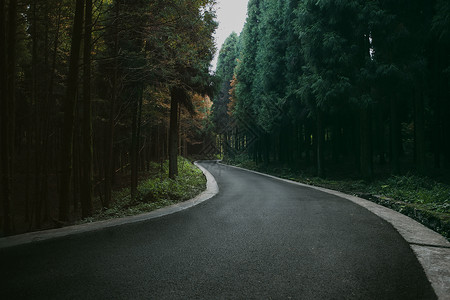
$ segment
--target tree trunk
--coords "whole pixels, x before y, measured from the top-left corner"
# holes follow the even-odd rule
[[[264,165],[267,166],[269,165],[270,161],[270,135],[267,133],[266,132],[263,136],[262,141],[263,139],[263,155]]]
[[[391,172],[394,174],[400,174],[400,168],[399,157],[400,153],[401,139],[400,124],[398,119],[397,104],[395,98],[391,95],[390,104],[390,158]]]
[[[114,56],[113,71],[111,89],[111,96],[109,112],[109,118],[107,128],[106,140],[105,147],[105,158],[104,162],[105,168],[105,197],[104,201],[103,206],[108,207],[110,206],[112,195],[111,193],[112,189],[112,179],[114,171],[114,154],[113,150],[114,140],[114,128],[115,108],[118,91],[118,53],[119,49],[118,44],[118,38],[119,32],[117,23],[119,16],[120,11],[120,7],[117,0],[114,2],[115,18],[116,22],[114,22]]]
[[[317,139],[316,137],[317,143],[317,173],[319,177],[324,177],[325,173],[324,168],[324,133],[323,116],[323,112],[319,109],[318,108],[316,121],[317,123]]]
[[[143,95],[143,87],[144,89],[143,83],[139,83],[138,88],[138,108],[137,121],[136,136],[137,146],[135,154],[136,165],[137,167],[137,172],[139,169],[140,161],[141,143],[140,145],[141,139],[141,135],[142,115]],[[136,171],[136,180],[138,177],[138,175]]]
[[[423,96],[421,92],[417,92],[414,98],[415,100],[415,107],[414,111],[415,115],[414,123],[415,143],[415,161],[417,169],[420,173],[424,170],[425,166],[425,130],[424,109]]]
[[[371,124],[370,107],[365,107],[360,109],[360,173],[364,179],[371,180],[373,176],[372,151],[371,130]]]
[[[114,130],[115,98],[116,96],[111,95],[111,98],[108,123],[106,128],[106,132],[104,165],[104,175],[105,179],[104,184],[104,193],[105,197],[104,199],[103,206],[107,208],[109,207],[112,200],[112,183],[114,159],[113,144],[114,146]],[[113,92],[115,95],[114,86],[115,84],[113,82]]]
[[[43,143],[42,147],[43,151],[41,158],[42,170],[42,177],[39,184],[40,188],[39,201],[38,199],[39,206],[43,206],[45,208],[44,213],[44,219],[49,219],[48,190],[48,185],[49,169],[51,168],[52,158],[52,150],[56,147],[51,147],[50,145],[51,127],[50,116],[55,113],[55,102],[53,94],[54,82],[56,67],[57,54],[61,24],[61,9],[62,5],[60,1],[58,4],[58,13],[55,37],[53,45],[52,62],[48,80],[48,84],[43,111]],[[47,36],[48,34],[48,25],[47,27]]]
[[[182,143],[182,139],[181,120],[181,105],[179,105],[178,108],[178,155],[181,156],[182,154],[181,147]]]
[[[37,16],[36,12],[37,4],[36,0],[31,4],[32,10],[31,35],[32,47],[31,72],[31,105],[34,106],[34,111],[33,118],[34,124],[31,126],[27,124],[27,170],[25,187],[26,193],[25,201],[26,205],[26,219],[29,220],[30,194],[30,183],[32,175],[31,172],[31,153],[34,152],[34,164],[35,168],[34,173],[34,195],[33,199],[37,203],[36,207],[40,208],[39,197],[38,199],[40,184],[39,179],[41,175],[40,170],[42,160],[40,156],[43,151],[41,147],[41,135],[39,131],[39,127],[38,116],[42,119],[43,111],[41,107],[42,112],[39,112],[37,100],[37,31]],[[37,215],[40,216],[40,211],[36,211]],[[33,140],[35,144],[33,149]]]
[[[81,129],[80,131],[81,124],[78,122],[76,122],[74,128],[73,152],[73,169],[71,179],[72,177],[72,194],[73,208],[76,213],[79,207],[80,199],[80,182],[82,171],[83,166],[81,161],[82,147],[81,142],[82,144]],[[75,120],[79,120],[80,117],[78,113],[78,108],[75,116]]]
[[[2,74],[2,95],[4,91],[5,97],[2,97],[2,137],[4,142],[2,148],[2,184],[3,212],[4,216],[3,221],[3,230],[6,236],[13,232],[12,219],[12,195],[13,191],[12,188],[14,172],[13,173],[15,134],[15,61],[16,30],[17,0],[10,0],[8,8],[8,24],[7,28],[8,34],[6,34],[4,22],[5,18],[5,5],[4,1],[0,5],[2,10],[1,15],[2,30],[1,37],[3,43],[6,39],[6,53],[2,49],[2,68],[0,71]]]
[[[91,66],[92,32],[92,0],[86,0],[85,11],[84,53],[83,56],[83,109],[82,142],[81,157],[82,167],[81,165],[82,175],[80,181],[80,193],[82,218],[86,218],[91,216],[93,212],[93,150],[92,127],[91,87]]]
[[[132,126],[131,139],[130,158],[131,180],[131,184],[130,188],[131,192],[131,199],[134,200],[137,194],[137,180],[138,182],[137,175],[137,160],[136,153],[138,148],[137,137],[137,122],[138,106],[138,102],[137,95],[134,95],[135,99],[133,99],[132,109]],[[134,93],[137,94],[135,89]]]
[[[178,150],[178,113],[179,97],[183,97],[183,92],[180,88],[173,87],[171,90],[171,100],[170,117],[169,140],[169,178],[174,179],[178,174],[177,156]]]
[[[74,124],[77,92],[80,51],[82,35],[82,25],[84,9],[84,0],[76,0],[76,6],[74,20],[69,68],[67,83],[66,97],[64,105],[64,121],[62,133],[61,164],[61,183],[59,199],[59,219],[62,221],[68,221],[70,208],[70,186],[73,164],[73,146]]]
[[[0,106],[1,122],[0,139],[8,142],[2,142],[0,146],[0,161],[1,181],[0,183],[3,213],[4,214],[3,223],[3,231],[5,235],[11,234],[11,214],[10,216],[11,193],[10,176],[11,166],[9,146],[10,137],[9,122],[9,100],[10,102],[7,83],[10,74],[7,75],[8,70],[7,65],[7,54],[6,47],[0,46]],[[2,45],[6,45],[6,13],[5,0],[0,0],[0,44]]]
[[[376,153],[379,158],[379,163],[380,165],[384,165],[386,163],[385,158],[385,133],[384,135],[385,129],[385,125],[383,121],[383,114],[381,106],[377,106],[374,111],[375,117],[374,116],[375,121],[375,125]]]
[[[136,97],[133,103],[132,133],[132,140],[130,153],[131,165],[131,198],[134,200],[137,194],[138,179],[139,157],[139,145],[140,133],[141,113],[142,105],[143,87],[140,82],[135,88]]]
[[[312,151],[314,153],[311,149],[315,149],[315,142],[316,138],[314,138],[314,130],[311,125],[312,124],[306,124],[305,127],[305,137],[304,135],[306,145],[305,150],[305,159],[308,165],[314,164],[314,160],[315,156],[314,154],[312,159],[311,155]]]

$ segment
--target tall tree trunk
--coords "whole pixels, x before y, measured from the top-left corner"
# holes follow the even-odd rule
[[[325,173],[324,168],[324,133],[323,116],[323,112],[319,109],[318,108],[316,120],[317,124],[317,139],[316,137],[317,143],[317,173],[319,177],[324,177]]]
[[[135,95],[135,99],[131,100],[133,101],[132,108],[133,106],[132,117],[131,147],[130,150],[130,158],[131,180],[131,184],[130,188],[131,196],[131,200],[135,200],[137,193],[137,186],[138,182],[137,175],[137,159],[136,154],[138,146],[137,143],[137,124],[138,104],[137,95]]]
[[[53,45],[52,61],[51,68],[49,75],[47,91],[45,99],[43,115],[43,130],[44,134],[42,147],[43,151],[41,165],[42,163],[42,176],[40,184],[40,193],[38,202],[38,206],[43,205],[45,209],[44,217],[46,220],[49,216],[48,193],[48,184],[49,170],[51,166],[52,158],[51,149],[55,147],[50,147],[51,127],[52,129],[50,117],[54,112],[55,100],[53,95],[54,81],[56,69],[57,54],[61,24],[61,11],[62,5],[60,1],[58,4],[58,12],[57,23]],[[47,30],[48,32],[48,25]]]
[[[62,133],[61,164],[61,183],[59,199],[59,219],[62,221],[68,221],[70,209],[70,187],[73,165],[73,147],[74,125],[77,92],[80,51],[82,35],[82,31],[84,8],[84,0],[76,0],[76,4],[73,29],[71,49],[67,82],[67,87],[64,108],[64,121]]]
[[[441,125],[442,127],[441,116],[440,101],[439,97],[436,97],[435,101],[435,105],[432,123],[432,140],[434,159],[434,167],[436,168],[440,168],[441,166],[441,151],[440,147],[441,135]]]
[[[360,109],[360,172],[363,178],[368,180],[372,179],[373,175],[372,153],[371,128],[371,116],[369,107],[364,107]]]
[[[1,120],[0,141],[8,141],[0,143],[0,166],[1,178],[0,187],[3,212],[4,216],[2,225],[4,233],[7,235],[11,233],[10,214],[11,189],[10,182],[10,165],[11,161],[9,159],[9,113],[9,97],[7,89],[7,79],[8,81],[6,58],[7,52],[5,46],[0,46],[0,108]],[[5,0],[0,0],[0,45],[6,45],[6,13]]]
[[[263,158],[265,166],[268,166],[270,162],[270,134],[266,133],[263,136],[263,144],[264,142],[263,149]]]
[[[178,173],[177,157],[178,149],[178,113],[179,97],[182,97],[183,93],[181,89],[174,87],[171,90],[171,100],[170,117],[169,140],[169,177],[174,180]]]
[[[309,121],[305,126],[305,130],[304,135],[306,147],[305,148],[305,158],[307,165],[309,165],[314,164],[313,160],[311,157],[312,148],[315,149],[314,145],[315,143],[316,138],[314,138],[314,131]]]
[[[181,156],[182,154],[181,150],[182,140],[181,120],[181,105],[179,105],[178,108],[178,155]]]
[[[1,203],[4,215],[3,224],[1,224],[6,235],[10,233],[9,223],[10,205],[9,166],[9,146],[6,142],[2,142],[0,146],[0,194],[2,199]],[[6,80],[7,82],[6,67],[6,47],[0,46],[0,125],[0,140],[5,141],[9,140],[8,133],[9,135],[8,124],[8,102],[7,87]],[[6,23],[5,0],[0,0],[0,45],[5,45],[6,45]]]
[[[141,139],[142,119],[142,115],[143,97],[143,93],[144,85],[141,81],[138,86],[138,107],[137,122],[136,135],[137,147],[135,153],[135,157],[137,169],[136,174],[136,181],[138,177],[138,173],[141,159]]]
[[[390,158],[391,172],[394,174],[400,174],[400,164],[399,159],[401,143],[401,139],[400,124],[398,118],[397,105],[395,97],[391,95],[390,104]]]
[[[2,42],[6,40],[6,49],[6,53],[3,52],[1,59],[2,61],[2,67],[1,71],[2,75],[2,92],[5,91],[6,97],[3,98],[2,113],[2,128],[4,141],[2,148],[2,184],[3,212],[4,216],[3,221],[3,228],[5,235],[11,234],[13,230],[12,221],[12,200],[13,186],[12,188],[14,174],[13,169],[14,158],[15,130],[15,61],[16,30],[17,0],[10,0],[8,8],[8,17],[7,36],[4,24],[5,16],[5,2],[0,4],[2,12],[1,21],[3,29],[1,35]]]
[[[80,117],[77,108],[75,116],[75,120],[76,120],[74,128],[73,151],[73,169],[71,179],[72,177],[72,194],[73,208],[76,213],[79,207],[80,199],[80,181],[82,173],[81,168],[82,170],[82,164],[81,159],[82,149],[81,142],[82,144],[81,129],[80,129],[81,125],[79,121]]]
[[[375,126],[376,154],[379,158],[379,163],[380,165],[384,165],[386,163],[385,158],[385,125],[383,121],[383,114],[382,109],[380,105],[378,105],[377,107],[376,105],[374,112]]]
[[[106,140],[105,147],[105,158],[104,162],[105,168],[105,197],[103,205],[108,208],[110,204],[112,196],[111,192],[112,190],[112,179],[114,171],[114,154],[113,150],[114,142],[114,128],[115,108],[118,91],[118,50],[118,36],[119,32],[117,23],[119,18],[120,8],[118,1],[115,1],[114,6],[115,13],[114,32],[114,57],[113,70],[111,91],[111,96],[109,112],[109,118],[107,128]]]
[[[414,123],[415,143],[415,161],[417,169],[421,172],[425,169],[425,128],[424,109],[423,96],[421,92],[417,91],[414,97],[415,107],[414,111],[415,115]]]
[[[136,97],[133,103],[132,131],[132,140],[130,153],[131,165],[131,198],[134,200],[137,194],[138,179],[139,157],[139,150],[140,128],[142,103],[143,89],[141,82],[135,88]]]
[[[34,195],[33,199],[37,203],[36,207],[39,207],[39,197],[38,199],[40,183],[39,181],[40,175],[41,159],[40,155],[43,151],[42,149],[41,136],[39,128],[40,123],[38,117],[42,118],[38,108],[37,95],[37,39],[38,41],[37,32],[37,1],[35,0],[32,4],[32,13],[31,32],[32,48],[31,71],[32,82],[31,91],[31,105],[34,106],[34,110],[33,119],[34,123],[32,126],[28,125],[27,128],[27,171],[25,187],[26,193],[25,201],[26,205],[26,218],[28,222],[29,217],[30,195],[31,165],[32,167],[31,158],[31,154],[34,149],[34,163],[35,167],[34,174]],[[40,211],[36,211],[40,217]],[[33,140],[35,144],[33,149]]]
[[[91,87],[91,66],[92,32],[92,0],[86,0],[85,11],[84,53],[83,56],[84,65],[83,76],[83,109],[82,144],[81,157],[82,167],[81,165],[82,174],[80,182],[80,196],[81,202],[82,218],[86,218],[91,216],[93,212],[93,150],[92,127]]]

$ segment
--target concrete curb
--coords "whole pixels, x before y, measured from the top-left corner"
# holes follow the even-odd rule
[[[144,221],[164,216],[178,212],[194,206],[211,198],[217,194],[219,190],[217,183],[213,176],[204,168],[196,162],[194,163],[203,173],[207,180],[207,185],[206,190],[194,198],[189,200],[143,214],[121,218],[70,226],[62,228],[27,233],[3,238],[0,238],[0,249],[36,242],[72,235],[82,233],[94,231],[117,226]]]
[[[410,246],[424,270],[438,298],[444,300],[450,300],[450,244],[444,237],[412,219],[400,213],[367,200],[340,192],[324,188],[309,185],[273,176],[255,171],[220,163],[222,165],[254,173],[263,176],[293,184],[313,189],[340,197],[348,200],[367,209],[392,225],[397,230]]]

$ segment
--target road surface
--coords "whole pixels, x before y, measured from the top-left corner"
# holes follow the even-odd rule
[[[192,208],[159,218],[83,234],[0,250],[1,281],[0,290],[2,299],[396,299],[436,299],[435,295],[419,263],[409,246],[391,225],[363,208],[347,200],[315,190],[214,163],[201,163],[216,178],[220,192],[215,197]]]

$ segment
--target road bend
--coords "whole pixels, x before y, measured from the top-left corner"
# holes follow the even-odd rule
[[[436,299],[435,294],[421,266],[409,246],[391,225],[365,209],[347,200],[315,190],[211,162],[203,162],[203,166],[215,177],[219,187],[219,194],[209,200],[187,210],[151,220],[30,244],[0,250],[1,282],[1,298],[6,299]]]

